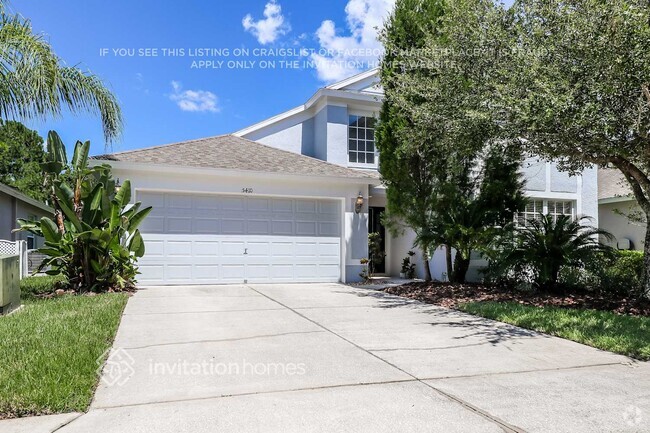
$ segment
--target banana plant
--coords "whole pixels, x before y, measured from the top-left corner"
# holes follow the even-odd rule
[[[127,179],[120,188],[116,188],[116,183],[111,174],[111,167],[106,164],[92,166],[88,164],[90,143],[77,141],[72,158],[68,163],[65,146],[56,132],[52,131],[48,135],[46,162],[41,165],[46,175],[46,186],[50,194],[50,201],[55,211],[52,218],[44,217],[39,221],[18,220],[20,231],[27,231],[44,238],[44,246],[38,250],[47,256],[38,269],[52,275],[65,274],[71,288],[79,292],[91,291],[96,292],[133,289],[136,281],[137,261],[145,252],[145,245],[138,227],[151,211],[151,207],[141,209],[141,203],[131,203],[131,184]]]

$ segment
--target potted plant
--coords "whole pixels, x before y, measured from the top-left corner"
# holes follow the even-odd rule
[[[400,278],[402,279],[406,279],[406,276],[410,266],[411,265],[409,257],[405,257],[403,260],[400,273]]]
[[[415,279],[415,264],[411,262],[411,258],[416,254],[412,251],[408,251],[408,256],[403,259],[400,275],[400,278],[405,279]]]
[[[370,260],[366,258],[361,258],[360,263],[362,266],[362,270],[360,274],[359,275],[362,279],[363,282],[369,282],[371,278],[371,276],[369,272],[369,268],[368,263],[369,265]]]

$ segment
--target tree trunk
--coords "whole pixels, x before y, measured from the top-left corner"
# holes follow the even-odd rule
[[[469,270],[470,261],[469,254],[466,259],[458,250],[455,259],[455,263],[453,275],[453,281],[451,282],[458,283],[465,283],[468,270]]]
[[[431,272],[429,265],[429,258],[427,253],[423,251],[423,260],[425,275],[425,281],[429,282],[432,281],[432,277]]]
[[[451,281],[453,274],[452,250],[452,249],[450,245],[445,245],[446,262],[447,278],[448,281]]]
[[[643,291],[643,295],[646,299],[650,299],[650,218],[646,217],[646,232],[644,246],[644,268]]]

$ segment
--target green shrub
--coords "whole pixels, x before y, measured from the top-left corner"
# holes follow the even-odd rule
[[[67,287],[67,282],[64,276],[59,275],[57,276],[34,276],[23,278],[20,282],[21,297],[35,297],[46,294],[52,293],[58,289]]]
[[[626,297],[639,298],[643,293],[643,275],[644,271],[643,252],[639,251],[616,251],[609,257],[603,256],[589,265],[589,270],[599,277],[600,281],[599,288],[604,292],[615,293]]]
[[[583,289],[596,290],[600,288],[601,280],[598,276],[586,268],[574,266],[567,266],[560,269],[558,284],[566,290],[570,291],[576,289]]]

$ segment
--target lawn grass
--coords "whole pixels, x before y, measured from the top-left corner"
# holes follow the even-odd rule
[[[476,315],[556,336],[605,350],[625,355],[642,360],[650,360],[650,317],[645,317],[622,315],[610,312],[594,310],[528,306],[510,302],[471,302],[458,306],[460,310]]]
[[[21,310],[0,319],[0,419],[21,416],[86,410],[91,400],[98,380],[96,361],[111,345],[128,297],[124,294],[106,294],[92,297],[84,296],[65,296],[49,299],[28,299]]]

